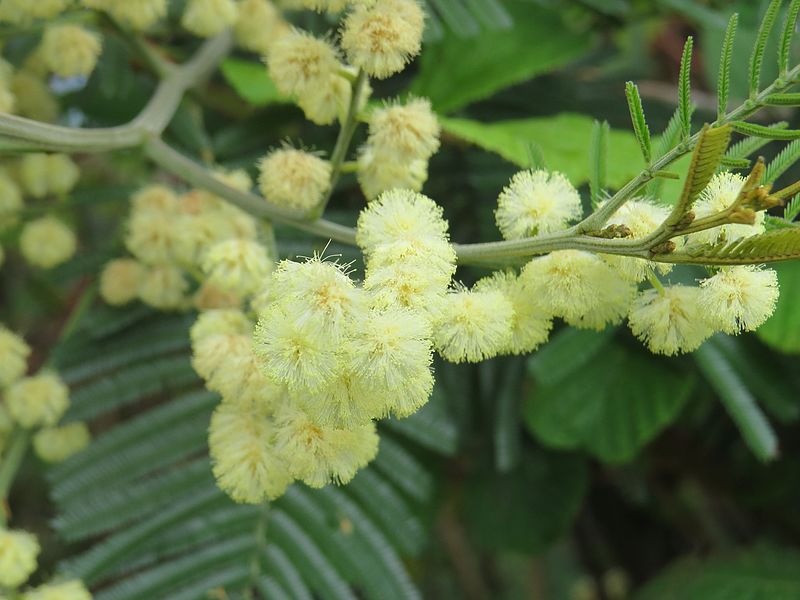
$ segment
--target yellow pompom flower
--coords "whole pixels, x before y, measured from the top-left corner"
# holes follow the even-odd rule
[[[170,264],[176,261],[181,240],[185,234],[175,226],[175,215],[153,210],[134,210],[128,219],[125,241],[127,249],[138,259],[142,262],[149,265],[161,265]]]
[[[92,596],[83,583],[79,580],[70,580],[60,583],[49,583],[30,590],[25,593],[23,600],[92,600]]]
[[[282,303],[272,306],[260,316],[255,332],[256,353],[260,358],[265,373],[269,377],[288,386],[292,392],[315,391],[331,383],[341,368],[335,352],[337,343],[318,327],[318,322],[299,321],[290,304]]]
[[[348,483],[359,469],[367,465],[377,454],[379,440],[373,422],[353,429],[338,429],[322,427],[316,424],[301,410],[285,405],[275,415],[276,449],[285,462],[291,475],[312,487],[320,488],[330,483]]]
[[[319,205],[330,187],[331,173],[331,166],[329,162],[311,153],[287,147],[272,151],[259,162],[259,186],[262,193],[269,202],[285,207],[308,212]]]
[[[443,289],[447,288],[456,269],[456,262],[457,258],[455,250],[451,244],[443,239],[430,237],[420,239],[402,240],[377,246],[370,252],[367,264],[367,277],[381,269],[394,267],[396,264],[405,268],[410,272],[415,271],[424,274],[431,280],[431,284]]]
[[[420,52],[424,25],[424,13],[416,0],[376,0],[368,5],[361,4],[348,14],[344,21],[341,33],[341,44],[351,64],[363,69],[366,73],[382,80],[402,70]]]
[[[40,546],[35,536],[25,531],[11,531],[0,527],[0,587],[15,588],[26,582],[30,575],[37,569],[37,558],[40,552]]]
[[[279,292],[278,301],[287,317],[294,319],[298,325],[314,328],[329,338],[331,343],[337,343],[345,334],[353,322],[359,319],[365,307],[365,299],[360,289],[356,288],[346,271],[347,266],[315,257],[304,262],[282,261],[269,284]]]
[[[398,308],[391,308],[381,311],[373,311],[360,322],[348,347],[345,361],[353,376],[351,380],[357,395],[374,397],[361,400],[367,403],[376,403],[366,410],[382,416],[391,412],[402,418],[419,410],[428,400],[433,388],[431,332],[428,320],[415,311]]]
[[[269,417],[271,413],[263,407],[256,405],[222,404],[214,411],[209,430],[209,445],[214,475],[220,488],[234,500],[241,503],[258,504],[280,497],[293,480],[282,459],[275,451],[275,428]]]
[[[401,308],[412,308],[424,314],[437,305],[446,294],[450,279],[444,280],[441,271],[434,262],[427,263],[423,260],[408,262],[398,262],[368,269],[363,285],[365,291],[369,292],[371,305],[374,309]]]
[[[773,313],[779,296],[779,290],[777,273],[771,269],[764,269],[757,266],[742,266],[724,267],[711,277],[700,282],[701,291],[699,302],[703,310],[703,315],[714,329],[731,334],[737,334],[743,331],[754,331],[764,323]]]
[[[703,317],[703,309],[701,303],[701,290],[696,287],[673,285],[660,290],[650,289],[643,292],[636,298],[628,316],[629,326],[634,335],[648,347],[651,352],[670,356],[695,350],[714,332]]]
[[[201,37],[210,37],[217,34],[236,23],[238,16],[238,9],[235,0],[189,0],[182,17],[181,23],[183,27],[192,33]]]
[[[14,333],[2,325],[0,325],[0,388],[4,388],[13,383],[23,376],[26,372],[28,367],[28,357],[30,356],[31,350],[23,338]]]
[[[80,170],[73,160],[68,155],[62,154],[52,154],[47,156],[47,184],[49,193],[59,196],[63,196],[73,190],[80,178]]]
[[[460,287],[448,294],[436,312],[433,324],[433,340],[436,349],[442,357],[451,362],[478,362],[495,356],[510,346],[512,335],[513,307],[510,301],[502,292],[494,290],[478,291],[470,290]]]
[[[531,261],[524,267],[521,276],[522,282],[530,294],[536,297],[556,316],[562,317],[572,326],[602,330],[606,325],[620,322],[627,313],[636,291],[635,284],[624,280],[596,254],[576,250],[556,251]]]
[[[482,279],[475,284],[474,288],[475,292],[492,291],[497,291],[503,294],[511,303],[513,310],[513,316],[510,323],[511,327],[511,337],[507,348],[502,349],[499,353],[525,354],[533,351],[548,339],[552,325],[552,315],[549,309],[539,297],[530,293],[524,284],[514,273],[507,271],[497,271],[492,275]]]
[[[406,161],[398,161],[392,154],[380,152],[368,144],[363,146],[359,149],[358,162],[358,182],[366,198],[371,201],[385,192],[396,189],[403,189],[417,192],[421,190],[428,177],[428,164],[426,159],[417,158]]]
[[[357,226],[357,243],[367,255],[375,248],[384,244],[430,238],[446,240],[448,235],[448,223],[444,220],[442,208],[429,198],[421,194],[407,190],[397,189],[386,192],[368,205],[360,214]]]
[[[239,4],[238,16],[234,30],[236,42],[244,49],[265,55],[278,38],[287,30],[288,26],[282,18],[280,12],[270,0],[242,0]]]
[[[7,389],[5,401],[9,412],[16,422],[26,428],[55,425],[69,406],[69,391],[67,387],[56,374],[46,372],[18,380]]]
[[[49,163],[47,155],[43,153],[30,153],[25,155],[20,159],[17,174],[20,183],[25,193],[30,196],[38,199],[43,198],[47,195],[49,190],[48,179]]]
[[[290,398],[308,415],[310,420],[322,427],[344,429],[352,429],[369,423],[372,419],[386,416],[389,410],[382,394],[364,393],[365,386],[357,379],[349,365],[345,363],[333,381],[316,391],[296,394]]]
[[[138,297],[139,291],[145,272],[144,266],[134,259],[123,258],[113,260],[106,264],[100,275],[99,292],[104,301],[108,304],[114,306],[119,306],[129,303]]]
[[[319,93],[320,89],[326,89],[330,84],[330,77],[336,74],[340,67],[340,62],[336,50],[329,42],[302,31],[295,29],[280,38],[273,44],[267,57],[267,64],[270,75],[280,93],[292,97],[307,97]]]
[[[16,99],[16,113],[21,116],[44,122],[54,122],[58,117],[60,106],[46,83],[34,74],[26,70],[22,70],[15,73],[11,81],[11,91]]]
[[[204,281],[193,295],[192,300],[194,307],[199,311],[205,311],[219,309],[237,309],[241,307],[242,303],[242,299],[237,295],[224,291],[207,281]]]
[[[710,182],[701,193],[693,209],[697,219],[703,218],[724,210],[734,203],[745,182],[745,178],[740,175],[728,172],[720,172],[713,176]],[[762,233],[765,231],[764,223],[765,213],[761,211],[756,213],[754,225],[733,223],[694,233],[687,236],[687,241],[694,244],[713,243],[720,241],[730,242],[745,237]]]
[[[172,310],[181,309],[185,303],[185,295],[189,286],[180,268],[166,265],[152,267],[146,271],[139,288],[139,297],[144,303],[161,310]]]
[[[195,370],[204,380],[207,388],[221,394],[224,401],[239,404],[257,403],[269,407],[282,393],[282,389],[264,374],[259,360],[254,353],[251,335],[235,334],[219,334],[206,337],[193,343],[193,352],[192,363]]]
[[[77,242],[76,237],[72,230],[61,221],[53,217],[46,216],[27,223],[22,230],[20,237],[20,250],[24,258],[32,265],[47,269],[57,266],[69,260],[76,252]]]
[[[86,447],[90,441],[90,432],[85,423],[78,422],[56,427],[43,428],[34,435],[33,444],[35,452],[42,460],[52,463],[62,462]]]
[[[416,159],[429,159],[438,149],[440,144],[439,139],[441,129],[436,115],[433,111],[429,100],[422,98],[414,98],[403,104],[389,104],[374,110],[369,117],[369,133],[368,142],[377,153],[392,157],[396,160],[406,162]]]
[[[85,7],[106,11],[115,19],[136,30],[145,30],[167,15],[168,0],[81,0]]]
[[[168,187],[156,184],[147,186],[136,192],[131,199],[132,212],[137,213],[148,211],[154,211],[168,214],[177,211],[178,207],[178,199],[175,193]]]
[[[246,296],[259,290],[271,271],[273,264],[264,246],[254,241],[233,239],[217,243],[209,249],[202,262],[202,269],[210,281],[224,291],[228,291],[242,296]]]
[[[338,119],[344,121],[352,96],[352,88],[350,82],[339,74],[332,74],[324,84],[321,80],[319,87],[314,88],[313,93],[309,92],[296,98],[296,103],[303,111],[307,119],[318,125],[329,125]],[[366,92],[362,99],[370,94]]]
[[[0,231],[17,223],[19,214],[23,207],[22,193],[18,186],[10,176],[4,171],[0,171]]]
[[[632,199],[625,203],[609,220],[608,225],[624,225],[630,230],[632,239],[643,238],[655,231],[665,220],[669,214],[669,208],[644,199]],[[672,269],[672,265],[667,263],[657,263],[636,258],[613,255],[602,255],[603,260],[626,280],[637,283],[643,281],[652,270],[656,269],[664,275]]]
[[[69,7],[73,0],[3,0],[0,4],[0,20],[18,24],[24,24],[32,19],[49,19],[57,16]]]
[[[44,61],[50,71],[61,77],[89,76],[94,69],[101,52],[102,46],[100,36],[80,26],[68,24],[62,25],[51,25],[45,28],[41,44],[41,50]]]
[[[193,346],[212,336],[219,335],[251,335],[254,325],[250,320],[241,310],[229,309],[219,309],[217,310],[210,310],[200,314],[190,330],[190,336]]]
[[[517,239],[564,229],[570,221],[580,218],[582,211],[580,196],[577,191],[562,173],[540,170],[527,170],[516,173],[498,197],[498,207],[495,213],[497,225],[505,239]]]
[[[0,58],[0,113],[12,113],[16,106],[16,98],[11,88],[14,70],[12,66],[6,61]]]

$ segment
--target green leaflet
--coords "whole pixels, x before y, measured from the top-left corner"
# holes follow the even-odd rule
[[[679,111],[682,129],[682,137],[687,138],[691,133],[691,118],[693,110],[691,99],[691,70],[693,43],[693,39],[690,35],[685,43],[682,55],[679,76]]]
[[[750,264],[754,263],[783,261],[800,258],[800,227],[788,227],[770,231],[757,235],[747,237],[731,242],[689,247],[683,252],[669,255],[673,258],[677,257],[679,262],[690,262],[695,264],[722,265]],[[684,255],[696,260],[681,260]]]
[[[772,0],[766,11],[758,31],[755,44],[750,58],[749,79],[749,91],[751,97],[755,96],[758,92],[760,86],[761,72],[766,45],[782,2],[782,0]]]
[[[264,106],[277,103],[284,103],[289,101],[280,94],[268,74],[264,64],[253,61],[230,57],[223,61],[220,68],[223,75],[239,96],[253,106]]]
[[[650,132],[645,117],[638,88],[633,82],[627,81],[625,92],[634,133],[639,144],[645,163],[649,164],[652,156]]]
[[[800,138],[800,130],[782,129],[754,124],[741,121],[734,121],[730,123],[731,128],[738,133],[750,136],[775,140],[791,140]]]
[[[793,0],[787,10],[778,53],[778,59],[779,73],[783,76],[788,72],[789,66],[791,46],[797,19],[800,12],[800,0]]]
[[[731,134],[730,127],[726,126],[714,128],[705,125],[700,133],[698,141],[694,150],[682,193],[672,212],[665,222],[665,227],[674,227],[690,211],[696,199],[715,173],[727,149]]]
[[[717,94],[718,96],[718,118],[720,119],[726,114],[730,90],[731,63],[733,54],[733,46],[738,20],[738,14],[734,13],[730,18],[725,34],[721,53],[718,80]]]
[[[765,183],[773,183],[800,159],[800,139],[791,142],[768,164],[766,170],[763,181]]]

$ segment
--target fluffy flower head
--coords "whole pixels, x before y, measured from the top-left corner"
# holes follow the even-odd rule
[[[145,269],[142,264],[135,260],[126,258],[112,260],[106,264],[100,276],[99,292],[101,296],[109,305],[120,306],[128,303],[136,299],[145,273]]]
[[[5,327],[0,324],[0,388],[4,388],[16,381],[26,373],[28,364],[28,358],[31,352],[30,348],[22,338]]]
[[[59,583],[51,583],[39,586],[25,593],[24,600],[92,600],[91,594],[80,580],[72,580]]]
[[[345,19],[341,34],[341,44],[346,53],[350,63],[362,69],[371,76],[383,79],[403,70],[406,65],[420,52],[424,22],[424,13],[416,0],[376,0],[373,4],[357,6]]]
[[[421,190],[428,177],[428,164],[426,159],[416,158],[408,160],[398,161],[396,156],[391,153],[377,151],[372,145],[366,144],[360,148],[358,159],[358,178],[359,184],[366,198],[371,201],[385,192],[396,189],[403,189],[417,192]]]
[[[254,241],[234,239],[220,242],[211,247],[205,257],[202,264],[203,271],[211,282],[224,291],[229,291],[241,296],[246,296],[257,291],[262,285],[272,268],[272,263],[265,247]]]
[[[76,251],[77,241],[74,232],[61,221],[53,217],[46,216],[27,223],[23,229],[20,238],[20,249],[22,254],[29,263],[35,266],[47,269],[60,265],[70,259]]]
[[[726,333],[735,334],[745,331],[754,331],[764,323],[773,313],[779,296],[778,277],[774,270],[748,265],[721,268],[715,275],[700,282],[701,292],[699,301],[705,316],[713,328]]]
[[[275,419],[277,451],[284,460],[292,476],[315,488],[323,487],[329,483],[348,483],[359,469],[365,466],[376,456],[378,448],[378,437],[373,422],[353,429],[338,429],[322,427],[316,424],[302,411],[286,405],[276,415]]]
[[[508,186],[504,188],[498,199],[498,207],[495,214],[497,224],[504,238],[509,239],[519,239],[533,235],[552,232],[565,228],[569,221],[579,218],[582,213],[580,195],[562,173],[540,170],[527,170],[519,172],[513,176]]]
[[[267,410],[255,405],[245,406],[236,404],[221,404],[213,414],[209,431],[209,444],[213,467],[213,472],[219,486],[234,500],[241,503],[258,504],[281,496],[293,479],[279,456],[274,449],[275,429]]]
[[[233,0],[189,0],[181,21],[182,25],[189,31],[201,37],[210,37],[233,25],[237,20],[238,14],[237,3]]]
[[[663,293],[658,290],[650,289],[641,293],[634,302],[628,318],[630,328],[634,335],[645,344],[654,353],[670,356],[695,350],[714,332],[702,317],[702,307],[700,303],[701,292],[700,288],[675,285],[664,288]]]
[[[408,190],[396,189],[384,193],[377,199],[369,204],[360,214],[357,227],[357,242],[367,255],[379,245],[429,238],[446,240],[448,235],[448,223],[444,220],[442,208],[429,198],[421,194]]]
[[[667,207],[642,199],[633,199],[624,204],[609,220],[609,224],[618,225],[624,225],[630,229],[632,238],[642,238],[653,232],[667,217],[670,211]],[[628,257],[612,255],[603,255],[603,259],[621,276],[627,281],[640,282],[644,280],[649,272],[655,269],[662,273],[668,273],[673,265]]]
[[[33,443],[35,452],[42,460],[52,463],[62,462],[86,447],[90,441],[90,432],[85,423],[77,422],[57,427],[50,427],[39,430],[34,436]]]
[[[179,268],[167,265],[153,267],[146,271],[139,289],[139,298],[145,303],[155,308],[163,310],[175,310],[181,308],[184,304],[188,284],[182,272]]]
[[[285,207],[306,211],[311,210],[319,204],[330,186],[331,166],[329,162],[311,153],[291,148],[283,148],[273,151],[261,160],[259,167],[260,171],[259,186],[262,193],[269,201]]]
[[[41,373],[34,376],[23,378],[11,385],[6,392],[6,404],[9,412],[16,422],[26,428],[55,425],[69,406],[69,392],[67,387],[55,373]]]
[[[190,336],[193,346],[209,337],[217,335],[249,335],[253,329],[253,324],[243,312],[239,310],[230,309],[226,310],[221,309],[219,310],[210,310],[200,314],[190,330]]]
[[[15,588],[23,584],[36,569],[40,546],[35,536],[25,531],[10,531],[3,528],[0,531],[0,585],[10,588]]]
[[[330,77],[336,74],[340,64],[336,49],[329,42],[299,30],[294,30],[284,35],[273,44],[267,58],[267,64],[271,77],[279,91],[286,96],[302,97],[315,94],[320,87],[325,88],[330,85]]]
[[[741,189],[745,182],[745,178],[740,175],[728,172],[720,172],[713,176],[706,188],[702,191],[699,198],[694,207],[694,211],[698,219],[721,211],[732,205],[736,200]],[[722,240],[730,242],[745,237],[758,234],[764,232],[764,211],[756,213],[754,225],[733,223],[694,233],[687,237],[691,243],[715,243]]]
[[[168,0],[81,0],[84,6],[105,11],[112,15],[115,19],[137,30],[147,29],[166,16]]]
[[[234,30],[236,41],[242,47],[251,51],[266,55],[274,42],[279,38],[283,31],[288,27],[281,17],[280,12],[270,0],[243,0],[239,3],[238,16]]]
[[[431,107],[429,99],[417,98],[409,101],[405,104],[390,104],[374,110],[369,119],[369,134],[368,143],[379,153],[389,156],[393,156],[395,160],[408,161],[415,159],[427,159],[439,149],[439,137],[441,129],[437,118]]]
[[[95,33],[76,25],[65,24],[48,26],[42,39],[41,52],[46,65],[54,74],[63,77],[88,76],[94,69],[101,52],[102,46],[100,37]]]

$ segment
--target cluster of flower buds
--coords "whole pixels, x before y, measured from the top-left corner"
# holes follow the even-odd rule
[[[89,444],[90,435],[87,427],[82,421],[58,425],[69,405],[69,391],[56,372],[44,370],[34,375],[26,376],[31,349],[20,336],[0,324],[0,454],[4,454],[11,440],[32,431],[34,451],[45,462],[62,462]],[[10,530],[0,526],[0,586],[5,590],[15,590],[24,584],[36,569],[40,546],[35,535],[24,530]],[[79,580],[48,583],[24,592],[25,600],[45,600],[56,597],[68,600],[88,600],[92,597]]]
[[[26,198],[39,201],[47,199],[61,200],[70,193],[79,180],[80,172],[76,164],[67,155],[30,153],[15,161],[8,162],[0,168],[0,233],[16,228],[22,220],[22,214],[26,207]],[[76,253],[77,241],[74,231],[58,217],[48,214],[39,218],[26,220],[22,225],[19,235],[19,248],[22,255],[29,264],[47,270],[68,261]],[[3,261],[4,251],[0,246],[0,265]]]

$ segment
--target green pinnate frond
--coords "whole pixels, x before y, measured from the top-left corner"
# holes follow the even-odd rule
[[[784,140],[786,141],[800,138],[800,130],[790,129],[782,129],[754,124],[741,121],[734,121],[729,124],[735,132],[750,136],[762,138],[770,140]]]
[[[784,211],[783,218],[785,221],[790,222],[794,221],[800,214],[800,194],[796,195],[788,202]]]
[[[671,213],[663,225],[668,228],[677,225],[691,209],[700,192],[705,188],[715,173],[727,149],[730,140],[731,132],[729,125],[715,128],[705,125],[700,133],[698,141],[693,153],[682,193]]]
[[[793,165],[800,159],[800,138],[791,142],[768,164],[764,178],[765,183],[773,183]]]
[[[773,27],[782,2],[782,0],[772,0],[769,5],[760,24],[750,60],[749,75],[749,88],[750,96],[753,97],[758,93],[760,85],[761,72],[766,45]]]
[[[738,20],[738,14],[734,13],[730,18],[726,30],[722,48],[720,61],[717,92],[718,98],[718,119],[722,119],[726,113],[729,98],[730,86],[731,64],[733,53],[733,46]]]
[[[677,253],[673,256],[679,258],[678,262],[691,262],[696,264],[719,265],[751,264],[755,263],[783,261],[800,258],[800,227],[787,227],[766,232],[762,234],[747,237],[731,242],[725,242],[709,245],[691,246],[681,253]],[[681,256],[695,260],[680,260]]]
[[[725,155],[726,158],[739,159],[747,158],[768,144],[772,140],[762,137],[746,137],[731,145]],[[783,130],[788,127],[788,122],[778,122],[768,126],[769,129]]]
[[[651,146],[651,138],[649,129],[645,117],[638,88],[633,82],[627,81],[625,92],[634,132],[644,158],[645,162],[649,164],[652,155]]]
[[[800,0],[792,0],[787,11],[783,29],[779,46],[778,59],[779,73],[781,77],[785,76],[789,69],[789,65],[791,46],[797,19],[800,12]]]
[[[693,42],[693,39],[690,35],[685,43],[682,55],[679,76],[679,111],[681,123],[682,137],[687,138],[691,133],[691,120],[693,109],[691,98],[691,73]]]
[[[800,93],[777,93],[767,96],[764,101],[767,105],[776,106],[796,106],[800,105]]]

